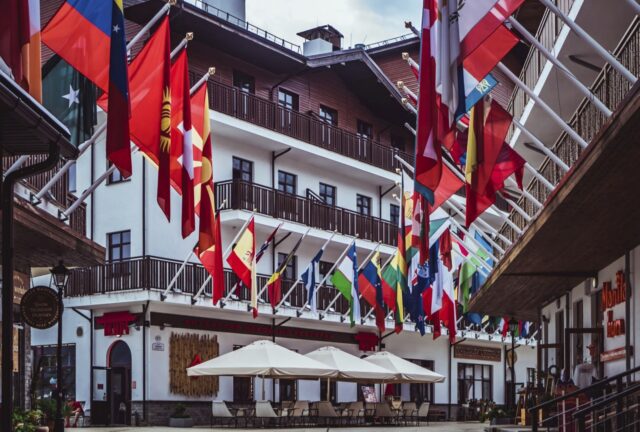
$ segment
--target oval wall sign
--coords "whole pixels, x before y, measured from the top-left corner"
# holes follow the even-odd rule
[[[58,303],[58,295],[56,291],[46,286],[39,286],[28,289],[23,296],[20,304],[22,317],[26,324],[37,329],[46,329],[52,327],[58,322],[60,315],[60,311]]]

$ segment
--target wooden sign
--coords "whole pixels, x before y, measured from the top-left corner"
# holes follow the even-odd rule
[[[58,321],[61,313],[58,302],[58,296],[56,291],[46,286],[38,286],[27,290],[21,300],[20,306],[22,316],[26,324],[37,329],[46,329],[55,325]]]
[[[501,361],[501,348],[493,348],[475,345],[462,344],[454,345],[454,357],[464,359],[488,361],[497,362]]]

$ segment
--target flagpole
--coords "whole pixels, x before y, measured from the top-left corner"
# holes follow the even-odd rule
[[[487,277],[492,271],[492,267],[489,267],[488,263],[483,259],[478,256],[467,247],[467,251],[477,260],[479,265],[475,267],[481,269]],[[469,259],[468,257],[464,256],[461,252],[456,249],[451,249],[456,253],[465,261]],[[466,243],[461,239],[453,232],[450,234],[459,242],[466,245]]]
[[[633,85],[637,81],[637,77],[634,75],[592,37],[581,27],[563,13],[554,4],[547,0],[539,0],[542,4],[565,23],[572,30],[590,46],[606,61]]]
[[[241,282],[239,281],[235,283],[233,287],[225,297],[220,303],[220,307],[224,307],[225,303],[230,299],[237,289],[241,284]],[[274,234],[284,223],[285,222],[281,222],[276,228],[274,231],[271,235],[274,235],[274,239],[272,240],[275,240],[275,235]],[[263,253],[260,257],[256,257],[256,265],[264,255]]]
[[[297,312],[297,316],[300,316],[304,310],[304,309],[309,303],[309,299],[307,294],[307,298],[304,304],[299,308]],[[324,244],[321,249],[323,249],[327,246],[334,236],[336,232],[334,231],[329,238]],[[301,283],[301,277],[300,275],[294,284],[291,288],[290,290],[291,292],[300,281]],[[316,289],[315,293],[317,296],[317,291],[321,286],[322,285],[318,284],[318,288]],[[325,274],[325,279],[324,277],[322,281],[323,283],[326,279],[326,275]],[[309,264],[307,267],[308,268]]]
[[[298,277],[298,278],[294,283],[294,284],[279,303],[278,303],[274,309],[274,310],[281,306],[282,304],[286,299],[290,295],[297,284],[300,277]],[[258,300],[267,289],[268,287],[268,280],[267,283],[263,286],[259,292],[258,292],[257,296]],[[300,244],[308,234],[312,228],[308,228],[299,241]],[[278,270],[277,268],[276,271]]]
[[[357,276],[359,276],[359,274],[367,263],[369,262],[374,254],[379,248],[381,243],[379,242],[377,246],[373,249],[365,259],[362,264],[358,267],[357,272]],[[345,319],[348,314],[349,314],[351,310],[350,306],[342,316],[341,314],[341,319]],[[362,299],[362,295],[359,291],[358,295],[358,299],[353,301],[359,301]],[[335,300],[337,301],[337,297]],[[341,295],[341,293],[338,294]],[[332,306],[332,304],[329,305]]]
[[[59,218],[62,220],[67,220],[70,215],[80,206],[89,195],[93,193],[97,187],[101,185],[104,180],[112,173],[115,171],[116,167],[115,165],[111,165],[108,169],[89,186],[72,204],[69,208],[59,214]],[[138,148],[132,145],[131,148],[133,153],[137,152]],[[106,129],[106,121],[104,124],[104,129]],[[186,35],[183,40],[187,39]],[[90,140],[95,138],[93,136]]]
[[[350,242],[337,259],[318,285],[319,289],[323,286],[326,281],[332,274],[335,270],[339,264],[346,255],[351,247],[356,244],[354,243],[358,237],[357,233],[356,237]],[[340,293],[338,293],[326,308],[319,315],[319,319],[323,319],[324,315],[335,303],[339,297]]]
[[[248,218],[245,222],[241,228],[236,234],[231,242],[223,253],[223,259],[226,259],[230,253],[233,246],[249,224],[254,216],[257,210],[255,208],[250,214]],[[209,281],[212,279],[212,276],[209,274],[199,289],[192,297],[192,304],[194,303],[204,290]]]
[[[381,271],[390,263],[393,258],[397,253],[398,252],[395,253],[390,255],[383,265],[381,267]],[[370,315],[374,312],[375,308],[372,306],[367,314],[362,318],[361,322],[364,324],[364,323]],[[385,316],[385,320],[386,322],[386,318]]]
[[[487,240],[491,243],[493,247],[497,249],[501,254],[505,254],[505,250],[501,247],[489,236],[488,236]],[[465,216],[457,207],[453,206],[448,206],[455,211],[454,212],[460,216],[460,217],[465,218]],[[479,229],[475,222],[471,224],[471,227],[473,227],[479,231],[483,230]],[[490,230],[495,233],[494,229]]]
[[[187,263],[191,258],[194,254],[194,250],[192,248],[190,252],[187,256],[182,263],[180,267],[176,273],[163,293],[160,296],[162,302],[167,298],[168,293],[172,290],[174,285],[186,266]]]
[[[512,123],[533,141],[533,144],[566,173],[569,169],[569,166],[561,159],[550,149],[521,123],[518,119],[512,117]]]
[[[520,23],[512,16],[506,20],[522,35],[541,53],[554,65],[564,72],[567,77],[589,101],[590,101],[607,117],[611,117],[612,111],[593,93],[583,84],[575,76],[566,66],[562,63]]]
[[[135,43],[137,43],[157,21],[170,11],[170,7],[176,4],[176,0],[169,0],[131,40],[126,46],[127,51],[131,49]],[[65,163],[54,177],[55,178],[55,182],[51,179],[36,196],[31,198],[32,202],[37,203],[52,186],[56,183],[75,161],[76,160],[70,160]],[[84,152],[106,129],[106,120],[103,125],[99,126],[98,128],[90,138],[78,146],[78,153],[77,157],[80,157]],[[18,168],[27,160],[28,156],[21,156],[4,174],[5,176],[12,171]]]
[[[481,225],[488,231],[493,233],[509,246],[513,243],[513,242],[502,234],[495,228],[485,221],[480,217],[479,217],[474,221],[474,225],[477,224]],[[455,200],[448,200],[446,204],[462,217],[464,218],[465,216],[463,212],[465,208],[464,204],[460,203],[462,210],[458,207],[458,203],[455,202]]]
[[[207,72],[205,72],[201,78],[192,86],[190,90],[190,94],[192,95],[206,82],[207,82],[210,77],[214,75],[216,71],[216,67],[209,67]]]
[[[499,260],[487,247],[476,240],[469,232],[466,228],[465,228],[457,221],[452,217],[450,217],[451,222],[460,230],[465,234],[465,240],[469,239],[473,244],[482,249],[495,261],[493,262],[498,262]]]

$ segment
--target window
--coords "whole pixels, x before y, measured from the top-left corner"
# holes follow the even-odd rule
[[[390,222],[396,226],[398,226],[400,221],[400,206],[399,206],[395,204],[390,204]]]
[[[371,124],[363,121],[361,120],[357,120],[357,134],[359,137],[368,138],[368,139],[372,138],[373,132],[372,134],[372,129],[373,129]]]
[[[297,257],[294,255],[288,262],[282,275],[283,279],[286,280],[292,281],[296,279]],[[278,269],[284,261],[288,255],[288,253],[278,253]]]
[[[253,162],[234,156],[232,160],[233,160],[232,176],[233,180],[239,180],[247,182],[252,182],[253,176]]]
[[[420,384],[410,384],[410,400],[416,402],[418,406],[424,402],[429,402],[433,403],[434,393],[434,384],[418,383]],[[429,369],[433,371],[434,369],[434,361],[430,360],[418,360],[410,359],[409,361],[422,367]],[[395,393],[398,395],[401,393]]]
[[[297,382],[296,380],[288,379],[279,379],[279,393],[280,401],[296,401],[297,385],[296,387]]]
[[[338,122],[338,114],[336,110],[322,105],[320,105],[319,115],[320,119],[326,123],[331,124],[329,125],[337,126]]]
[[[129,230],[117,232],[107,234],[108,261],[121,261],[130,258],[131,254],[131,248],[130,231]]]
[[[458,403],[462,404],[474,399],[487,399],[492,400],[492,366],[488,365],[483,365],[459,363],[458,366]]]
[[[251,377],[233,377],[233,403],[242,403],[244,404],[253,402],[253,382]],[[243,347],[242,345],[234,345],[233,348],[234,351]]]
[[[233,72],[233,86],[239,89],[243,92],[253,94],[255,93],[255,81],[254,77],[239,71],[235,70]]]
[[[556,312],[555,335],[555,343],[560,345],[556,349],[556,363],[558,370],[562,370],[565,366],[564,351],[564,332],[565,328],[564,311],[560,311]]]
[[[128,181],[128,179],[123,178],[123,177],[120,172],[116,167],[109,175],[108,179],[107,180],[107,185]],[[113,165],[110,161],[107,168],[109,168]]]
[[[323,183],[320,183],[319,188],[319,194],[320,196],[326,204],[331,206],[335,206],[336,202],[336,187],[334,186]]]
[[[395,135],[391,135],[391,146],[396,149],[400,151],[405,151],[405,141],[404,137]]]
[[[296,175],[283,171],[278,171],[278,190],[285,193],[295,195],[296,193]]]
[[[320,379],[320,397],[322,401],[327,401],[327,385],[329,383],[329,389],[330,397],[329,402],[336,403],[337,389],[336,381],[332,379],[327,383],[327,380],[328,379]]]
[[[33,346],[33,363],[34,367],[33,374],[34,378],[33,382],[36,398],[51,399],[55,398],[57,359],[56,352],[57,346]],[[76,396],[76,365],[75,344],[62,345],[62,363],[63,391],[66,396],[74,400]]]
[[[363,195],[357,194],[357,210],[361,215],[370,216],[371,212],[371,198]]]
[[[294,93],[287,90],[280,88],[278,94],[278,102],[279,106],[294,111],[298,111],[299,107],[299,99],[298,95]]]

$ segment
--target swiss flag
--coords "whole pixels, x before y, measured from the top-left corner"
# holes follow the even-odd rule
[[[171,67],[171,103],[172,107],[171,130],[171,140],[173,144],[170,151],[170,177],[173,185],[180,185],[180,191],[182,195],[182,235],[184,239],[195,230],[194,173],[194,157],[192,131],[190,83],[188,72],[188,61],[186,49],[183,49]]]

